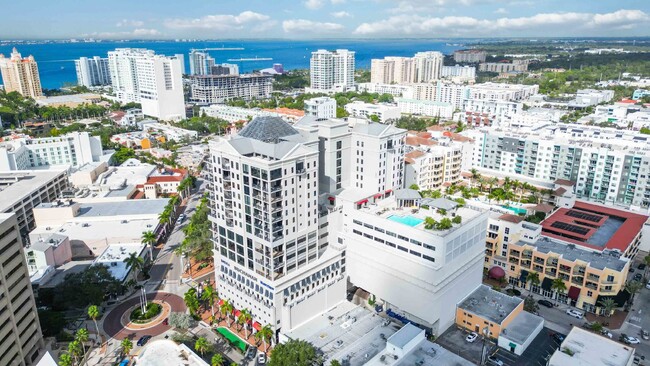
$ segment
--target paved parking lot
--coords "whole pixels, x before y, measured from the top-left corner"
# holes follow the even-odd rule
[[[546,365],[546,361],[555,350],[559,347],[559,343],[554,340],[551,336],[555,331],[545,327],[532,342],[524,353],[520,356],[498,347],[493,343],[487,340],[485,345],[489,353],[495,356],[504,363],[504,366],[542,366]],[[465,342],[465,337],[470,333],[456,327],[452,327],[437,339],[436,342],[448,350],[478,365],[480,360],[483,343],[480,338],[472,343]]]
[[[478,365],[480,363],[481,353],[483,346],[483,342],[481,336],[472,343],[467,342],[465,339],[469,332],[452,325],[445,333],[436,339],[435,343],[439,344],[446,349]],[[496,347],[492,342],[486,340],[485,347],[490,350]]]

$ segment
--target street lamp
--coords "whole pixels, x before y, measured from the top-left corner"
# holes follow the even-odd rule
[[[481,360],[480,365],[484,365],[487,360],[485,356],[485,346],[486,340],[488,333],[488,329],[490,329],[486,326],[487,327],[484,327],[482,332],[483,334],[483,338],[481,356]]]
[[[146,312],[147,301],[146,296],[146,290],[143,286],[141,289],[140,296],[140,304],[142,312],[142,314],[145,314]]]

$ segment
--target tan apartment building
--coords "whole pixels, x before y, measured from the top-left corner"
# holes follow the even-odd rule
[[[43,346],[43,340],[24,253],[18,225],[16,215],[3,213],[0,216],[0,365],[17,366],[32,365],[39,356],[39,351]]]
[[[629,299],[629,293],[623,290],[629,269],[631,260],[638,251],[642,228],[648,217],[630,212],[584,202],[576,201],[573,207],[557,209],[539,225],[525,222],[522,217],[507,214],[503,215],[494,214],[489,219],[487,232],[485,266],[491,273],[503,273],[510,284],[529,289],[535,293],[590,312],[600,313],[598,304],[606,297],[612,297],[620,307]],[[560,278],[567,290],[557,290],[553,285],[553,280]],[[492,271],[498,266],[504,271]]]
[[[5,91],[10,92],[16,91],[25,97],[29,97],[35,99],[41,98],[43,95],[37,64],[32,54],[24,59],[14,46],[10,58],[6,58],[3,54],[0,54],[0,70]]]

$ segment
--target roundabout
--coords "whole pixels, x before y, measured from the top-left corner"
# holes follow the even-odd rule
[[[131,316],[140,306],[140,298],[136,296],[126,300],[109,312],[104,319],[102,324],[104,331],[108,336],[118,340],[126,338],[138,338],[144,335],[156,336],[172,328],[168,325],[163,324],[164,320],[168,318],[170,313],[175,312],[185,312],[186,308],[183,299],[179,296],[169,293],[158,292],[147,295],[148,304],[156,304],[160,306],[160,312],[154,315],[149,319],[136,322],[131,320]]]

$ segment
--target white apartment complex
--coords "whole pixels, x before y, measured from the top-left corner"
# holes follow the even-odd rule
[[[190,75],[210,75],[212,67],[215,65],[215,59],[210,56],[207,52],[203,52],[198,50],[192,49],[189,54],[190,70]]]
[[[414,57],[386,57],[383,59],[375,59],[371,60],[371,83],[382,84],[398,84],[421,83],[427,83],[441,78],[444,57],[440,52],[432,51],[416,53]]]
[[[487,55],[487,51],[471,49],[469,50],[459,50],[454,52],[453,56],[455,62],[464,63],[476,63],[485,62]]]
[[[74,61],[76,72],[78,85],[89,87],[111,85],[111,76],[110,74],[108,58],[102,58],[98,56],[91,57],[93,58],[82,57]]]
[[[194,75],[190,77],[191,100],[201,104],[208,104],[223,103],[229,100],[240,98],[245,100],[270,98],[273,87],[273,76],[257,74],[244,74],[242,75]]]
[[[113,91],[122,103],[135,102],[140,103],[144,114],[164,120],[177,120],[185,117],[185,109],[182,76],[183,72],[182,68],[183,60],[176,56],[171,57],[160,55],[156,55],[154,51],[143,49],[120,48],[108,52],[109,66]]]
[[[514,72],[524,72],[528,71],[528,60],[514,60],[511,62],[484,62],[479,64],[479,71],[484,72],[509,73]]]
[[[189,130],[157,122],[142,122],[142,131],[150,134],[155,133],[164,135],[167,140],[172,140],[177,142],[186,141],[192,141],[198,138],[198,131]]]
[[[63,136],[40,138],[24,138],[13,140],[0,144],[0,171],[23,170],[56,166],[78,167],[90,162],[98,162],[103,154],[100,136],[92,136],[87,132],[73,132]]]
[[[434,140],[428,140],[421,144],[418,138],[415,143],[409,144],[409,151],[405,155],[405,177],[404,186],[409,188],[412,184],[416,184],[421,190],[441,190],[444,186],[448,186],[452,183],[460,181],[463,156],[463,147],[459,144],[445,138]],[[412,139],[407,138],[407,142]]]
[[[0,73],[2,77],[3,88],[7,93],[15,91],[28,98],[38,99],[43,96],[38,67],[38,66],[32,54],[24,59],[14,46],[9,59],[0,53]]]
[[[476,75],[476,67],[464,65],[466,66],[454,65],[456,66],[443,66],[441,70],[441,78],[458,78],[462,79],[471,80],[475,79]]]
[[[326,97],[318,97],[316,98],[312,98],[304,101],[305,115],[309,116],[313,116],[317,118],[324,118],[328,119],[332,118],[336,118],[337,104],[336,100],[334,98]]]
[[[401,115],[400,108],[394,105],[368,103],[361,101],[355,101],[345,105],[345,109],[351,116],[370,119],[374,116],[378,117],[378,122],[385,123],[399,119]]]
[[[473,131],[469,134],[475,141],[472,164],[479,169],[513,177],[530,178],[548,182],[563,179],[575,182],[575,194],[579,198],[645,209],[650,206],[650,147],[647,137],[636,132],[579,125],[558,125],[549,124],[530,129],[508,130],[489,128]]]
[[[0,320],[0,365],[23,366],[34,365],[40,353],[40,349],[44,347],[35,301],[28,273],[23,247],[15,214],[3,213],[0,216],[0,272],[2,276],[0,283]]]
[[[454,108],[451,104],[433,101],[399,98],[396,102],[401,113],[406,114],[446,118],[452,118],[454,113]]]
[[[277,113],[257,108],[251,108],[235,107],[222,104],[214,104],[205,107],[201,107],[201,114],[205,113],[207,116],[222,119],[232,123],[242,121],[246,121],[251,120],[257,117],[279,117],[281,116]]]
[[[361,83],[357,85],[358,92],[363,92],[383,94],[389,94],[395,97],[409,98],[413,98],[414,88],[412,85],[385,84],[382,83]]]
[[[354,79],[355,69],[355,52],[344,49],[339,49],[334,51],[320,50],[313,52],[310,61],[310,85],[309,92],[335,92],[346,91],[355,87]]]

